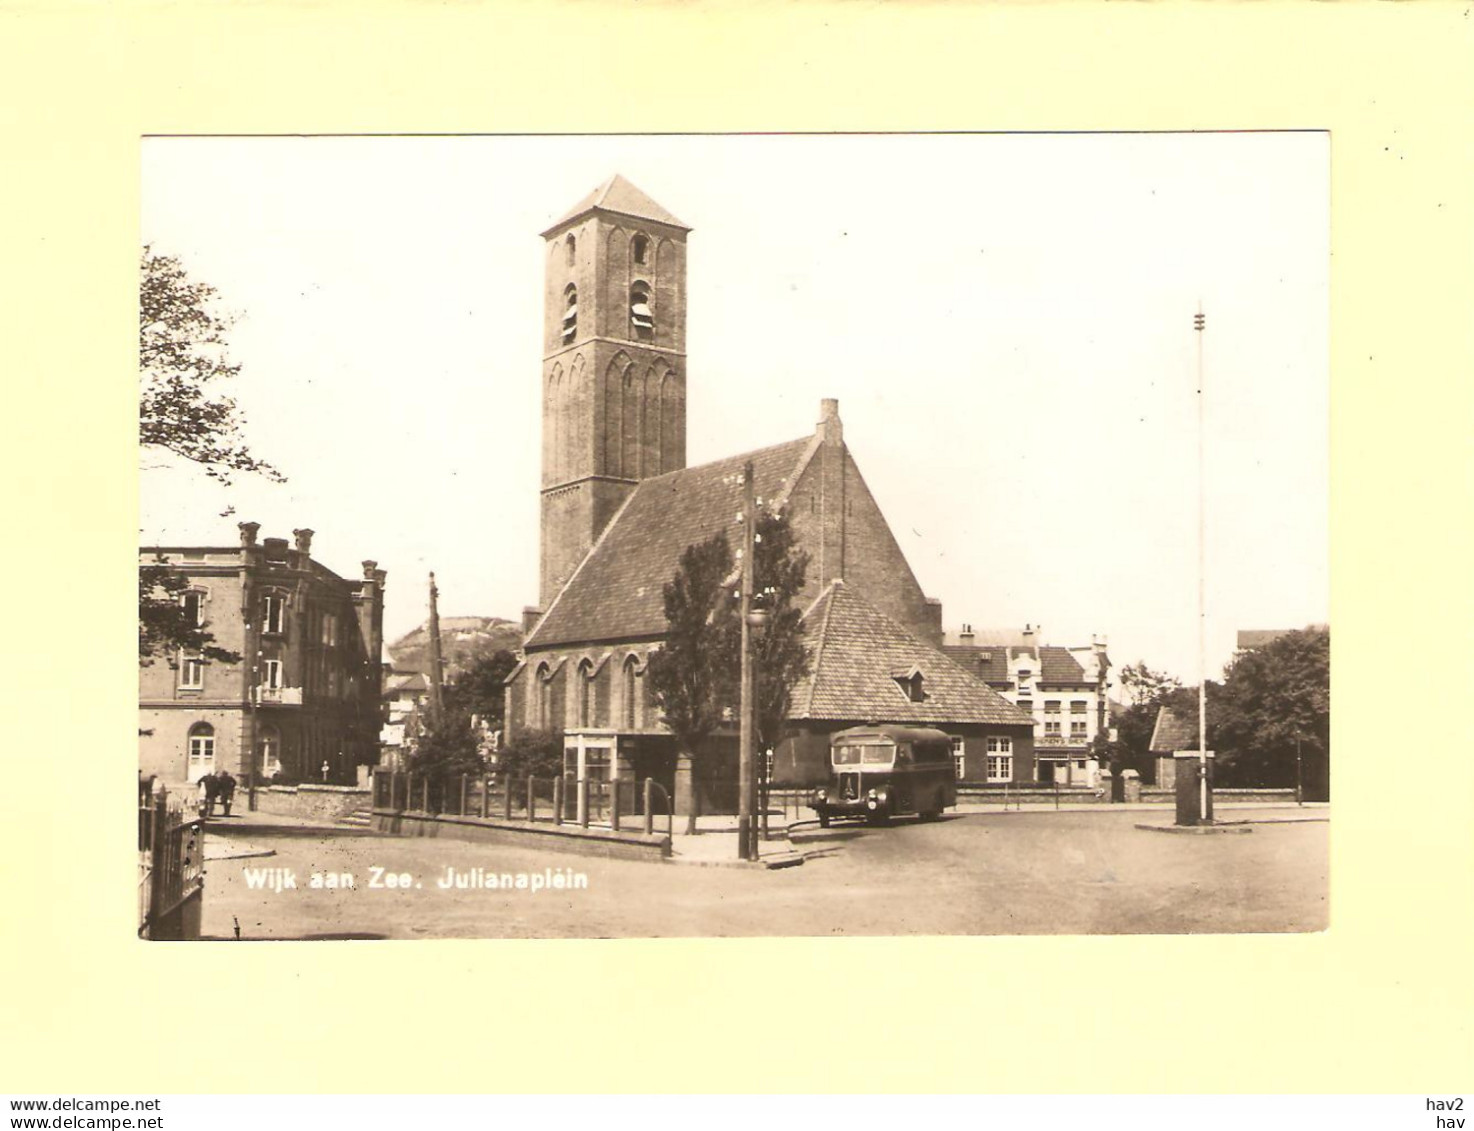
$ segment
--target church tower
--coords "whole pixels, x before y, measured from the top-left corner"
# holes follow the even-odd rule
[[[540,607],[546,610],[638,481],[685,467],[686,395],[686,237],[690,229],[625,179],[615,174],[542,234],[545,241],[545,333],[542,381],[543,429],[541,497]]]

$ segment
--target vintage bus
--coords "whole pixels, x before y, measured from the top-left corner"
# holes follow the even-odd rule
[[[936,819],[944,809],[956,805],[956,777],[950,737],[939,730],[889,725],[873,725],[847,729],[830,736],[830,783],[815,791],[809,805],[816,810],[821,827],[828,827],[833,817],[861,817],[874,824],[883,824],[893,816],[916,813],[924,820]]]

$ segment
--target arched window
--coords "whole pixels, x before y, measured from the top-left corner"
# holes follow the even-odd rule
[[[639,682],[640,676],[637,659],[633,654],[625,659],[622,671],[621,690],[622,723],[623,729],[632,730],[636,728],[639,697]]]
[[[547,663],[541,663],[537,670],[535,684],[535,726],[541,730],[548,730],[551,720],[551,700],[552,696],[551,669]]]
[[[576,240],[573,234],[569,233],[566,238],[566,262],[569,267],[574,266],[576,261]]]
[[[578,314],[577,295],[576,287],[570,283],[565,292],[565,305],[562,328],[562,343],[567,345],[576,339]]]
[[[638,234],[633,237],[631,246],[633,262],[638,265],[644,265],[647,261],[649,242],[648,238],[642,234]]]
[[[578,665],[577,712],[577,725],[584,728],[592,725],[594,688],[592,662],[586,658]]]
[[[654,322],[650,302],[650,290],[647,283],[637,282],[632,285],[630,293],[630,317],[632,330],[635,337],[641,340],[650,340],[653,336]]]
[[[209,723],[197,722],[189,729],[187,742],[188,747],[187,777],[190,782],[195,782],[206,775],[214,772],[215,764],[215,730]]]

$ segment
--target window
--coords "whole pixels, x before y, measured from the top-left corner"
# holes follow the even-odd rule
[[[263,632],[278,634],[283,631],[284,621],[285,598],[276,594],[268,594],[263,599]]]
[[[987,742],[987,781],[992,782],[1007,782],[1012,780],[1012,740],[1008,737],[988,737]]]
[[[215,749],[214,728],[208,723],[199,722],[193,725],[188,732],[187,745],[187,779],[193,782],[214,771]]]
[[[562,326],[562,341],[565,345],[575,341],[577,330],[578,309],[576,288],[570,284],[565,291],[565,307]]]
[[[180,666],[180,687],[186,689],[202,689],[204,676],[204,658],[200,656],[182,656]]]
[[[1061,724],[1058,720],[1045,721],[1045,735],[1057,737],[1061,736]]]
[[[268,781],[281,771],[281,741],[279,733],[275,728],[264,728],[259,739],[259,763],[261,776]]]
[[[641,340],[650,340],[653,336],[654,322],[650,302],[650,293],[648,285],[642,282],[637,282],[630,289],[630,316],[631,326],[635,337]]]
[[[622,722],[625,729],[632,729],[636,727],[639,681],[640,677],[636,656],[630,655],[625,661],[622,671]]]
[[[951,745],[951,752],[954,764],[955,777],[959,780],[963,779],[965,772],[965,761],[964,740],[960,737],[952,737],[950,741]]]
[[[204,605],[206,594],[199,590],[189,590],[181,595],[181,604],[186,624],[197,627],[204,624]]]
[[[1017,672],[1017,678],[1020,683],[1028,681],[1032,676],[1032,669],[1019,669]]]
[[[263,686],[270,690],[279,690],[282,686],[282,668],[281,661],[273,659],[264,661],[263,668]]]
[[[1072,714],[1085,714],[1087,710],[1087,701],[1080,700],[1071,701],[1070,708]]]
[[[322,644],[326,646],[335,646],[337,642],[337,617],[335,613],[324,613],[322,619],[322,632],[321,636]]]
[[[1017,702],[1017,706],[1024,711],[1032,713],[1033,707],[1033,701],[1029,699],[1019,699]]]
[[[1046,714],[1059,714],[1061,711],[1061,702],[1056,700],[1045,701],[1044,708]]]
[[[581,727],[587,727],[592,724],[593,702],[594,691],[592,665],[590,661],[586,659],[581,662],[578,668],[579,681],[578,686],[578,708],[577,725]]]
[[[632,250],[632,257],[635,264],[640,265],[646,264],[648,252],[649,239],[645,236],[637,233],[633,238],[631,246]]]
[[[926,698],[923,684],[924,678],[920,670],[913,669],[904,673],[895,673],[892,677],[908,700],[917,703],[924,702]]]
[[[1085,741],[1087,738],[1087,723],[1084,721],[1072,721],[1071,728],[1071,739],[1077,741]]]
[[[536,697],[534,713],[538,729],[548,730],[551,720],[552,693],[551,670],[548,664],[544,663],[538,667],[534,688],[534,693]]]
[[[566,253],[566,264],[570,267],[574,266],[576,261],[576,240],[574,235],[571,233],[567,235],[565,243]]]

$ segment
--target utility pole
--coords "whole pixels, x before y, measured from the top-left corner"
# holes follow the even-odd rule
[[[1200,302],[1193,326],[1197,336],[1197,369],[1198,379],[1197,400],[1198,434],[1198,633],[1199,668],[1198,717],[1200,775],[1199,784],[1199,823],[1208,823],[1208,770],[1206,744],[1206,577],[1205,396],[1203,350],[1205,319]]]
[[[740,637],[739,804],[738,829],[739,858],[754,861],[758,856],[753,824],[754,712],[754,684],[749,621],[752,605],[755,532],[755,499],[752,462],[748,461],[743,468],[743,529],[740,578]]]
[[[443,721],[443,704],[441,692],[443,676],[443,667],[437,603],[438,593],[435,582],[435,576],[432,571],[429,575],[429,615],[428,626],[430,671],[429,704],[432,728],[438,729]]]

